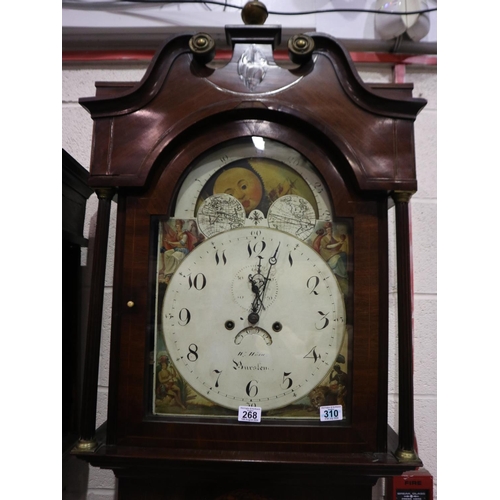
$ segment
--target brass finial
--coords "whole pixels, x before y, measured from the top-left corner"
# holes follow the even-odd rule
[[[299,64],[303,64],[311,59],[312,54],[315,47],[314,40],[310,36],[303,34],[299,34],[289,39],[288,43],[289,55],[292,62]]]
[[[204,49],[208,44],[208,39],[202,36],[201,36],[194,41],[195,46],[199,49]]]
[[[242,10],[241,16],[243,21],[246,25],[263,25],[268,17],[268,12],[266,6],[262,2],[254,0],[246,3]]]
[[[215,41],[209,34],[205,33],[198,33],[191,38],[189,42],[189,47],[195,58],[199,63],[206,64],[212,60],[215,54]]]

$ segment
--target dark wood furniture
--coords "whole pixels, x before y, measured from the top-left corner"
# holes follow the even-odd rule
[[[426,101],[412,98],[412,85],[365,85],[360,79],[346,51],[331,37],[315,34],[294,38],[289,44],[292,61],[286,68],[276,65],[272,59],[272,46],[282,36],[278,26],[238,26],[225,28],[235,51],[230,63],[222,67],[211,61],[215,52],[207,35],[182,35],[171,37],[157,53],[141,83],[98,83],[96,96],[79,100],[95,121],[89,183],[99,196],[99,205],[87,345],[80,442],[74,453],[95,466],[113,469],[117,475],[119,499],[148,498],[217,499],[230,498],[311,498],[368,499],[378,478],[397,474],[422,465],[413,446],[413,399],[411,297],[409,254],[408,200],[417,188],[415,167],[413,122]],[[294,147],[315,165],[329,188],[337,216],[351,218],[354,227],[353,306],[349,313],[355,328],[351,349],[353,368],[351,406],[352,416],[348,425],[327,428],[316,425],[243,426],[224,422],[190,422],[153,416],[148,407],[150,348],[148,333],[152,216],[171,214],[179,186],[190,164],[201,154],[226,140],[259,135]],[[116,193],[118,200],[108,418],[106,426],[95,432],[95,410],[105,262],[110,202]],[[399,367],[400,408],[398,436],[387,424],[388,332],[388,244],[387,209],[396,204],[398,269]],[[238,62],[244,50],[255,44],[268,56],[267,75],[251,89],[238,74]]]
[[[88,466],[69,454],[78,441],[79,435],[80,400],[83,368],[84,337],[81,326],[83,317],[82,310],[82,288],[81,249],[88,246],[88,240],[83,235],[86,204],[93,191],[88,185],[88,171],[63,149],[62,154],[62,316],[62,412],[63,498],[83,498],[87,488],[86,482]]]
[[[63,318],[62,352],[63,414],[62,418],[63,452],[70,450],[79,438],[79,387],[82,381],[82,354],[84,345],[83,336],[81,331],[82,317],[81,302],[82,296],[81,249],[88,246],[88,240],[83,235],[83,230],[87,200],[94,191],[88,186],[88,171],[77,162],[72,156],[63,149],[62,154],[62,254],[63,258],[62,267],[62,310]]]

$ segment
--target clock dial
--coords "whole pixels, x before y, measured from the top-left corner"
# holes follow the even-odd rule
[[[265,418],[317,419],[320,395],[324,404],[342,404],[347,419],[346,403],[349,342],[346,335],[344,299],[349,293],[348,264],[348,236],[351,231],[349,222],[334,218],[328,189],[311,163],[298,151],[276,141],[260,137],[245,137],[220,144],[195,160],[180,188],[172,218],[160,218],[158,249],[157,292],[154,396],[153,411],[158,415],[228,416],[241,405],[258,406],[266,410]],[[337,369],[343,374],[342,384],[338,383]]]
[[[164,339],[171,360],[177,370],[193,389],[212,402],[230,409],[236,409],[241,405],[253,405],[268,410],[284,407],[306,395],[324,379],[332,369],[343,342],[345,330],[345,308],[339,284],[331,269],[318,253],[302,241],[285,232],[268,228],[239,228],[212,236],[189,253],[172,276],[165,295],[161,314]]]

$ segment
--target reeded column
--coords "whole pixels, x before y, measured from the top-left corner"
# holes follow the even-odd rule
[[[412,283],[411,268],[409,202],[413,192],[407,191],[396,191],[391,194],[395,202],[396,226],[396,233],[398,308],[398,340],[399,396],[399,442],[396,456],[401,461],[413,461],[418,459],[414,446],[414,401],[413,378],[413,332],[412,309]]]
[[[89,305],[82,391],[82,398],[80,426],[80,439],[74,451],[93,451],[97,445],[95,438],[97,394],[99,363],[104,292],[111,203],[116,190],[110,188],[99,188],[95,190],[99,200],[93,254],[91,277]]]

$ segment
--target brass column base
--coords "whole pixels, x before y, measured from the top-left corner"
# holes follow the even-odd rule
[[[88,440],[80,439],[77,445],[73,448],[72,452],[74,453],[85,452],[90,452],[95,451],[98,445],[97,441],[93,439],[92,440]]]
[[[417,454],[414,450],[405,450],[398,448],[395,453],[395,455],[399,462],[410,462],[419,461],[419,458]]]

